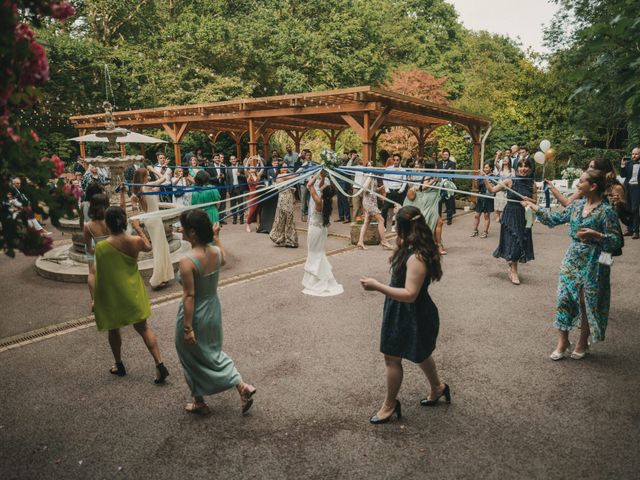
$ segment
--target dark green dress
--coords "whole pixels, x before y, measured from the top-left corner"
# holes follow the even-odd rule
[[[213,188],[205,190],[197,191],[193,192],[191,199],[191,204],[196,205],[208,203],[213,202],[217,202],[221,200],[221,196],[217,189]],[[215,223],[219,221],[219,213],[217,208],[215,205],[211,205],[203,208],[203,209],[209,216],[212,223]]]
[[[191,389],[193,396],[201,396],[219,393],[237,385],[242,381],[231,358],[222,351],[223,338],[221,308],[217,293],[217,287],[221,262],[221,254],[218,247],[213,247],[217,254],[217,265],[215,271],[203,276],[203,267],[197,258],[187,255],[196,267],[194,310],[192,325],[196,339],[196,345],[187,345],[184,340],[184,308],[181,300],[177,316],[175,344],[179,359],[183,368],[186,381]],[[181,282],[180,273],[177,280]]]

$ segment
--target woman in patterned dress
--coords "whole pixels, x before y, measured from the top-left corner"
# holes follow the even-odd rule
[[[384,220],[377,204],[377,197],[373,194],[376,184],[375,179],[370,175],[365,175],[365,179],[363,187],[363,199],[362,204],[365,215],[365,218],[361,229],[357,246],[359,249],[366,250],[364,243],[364,237],[368,227],[372,219],[376,220],[382,248],[391,250],[393,248],[386,240],[385,235]],[[370,162],[367,166],[368,167],[372,166]]]
[[[294,194],[295,186],[291,186],[280,192],[278,199],[277,208],[273,226],[269,236],[272,241],[278,246],[282,246],[292,248],[298,248],[298,236],[295,228],[294,209]],[[291,177],[285,170],[276,178],[276,183],[280,183]]]
[[[569,356],[574,359],[582,359],[587,354],[589,346],[588,339],[590,334],[593,343],[604,340],[610,302],[610,267],[599,262],[600,255],[603,251],[610,252],[620,247],[622,239],[618,225],[618,217],[613,207],[603,200],[606,184],[605,176],[602,172],[595,170],[587,170],[581,177],[578,184],[578,190],[581,198],[573,202],[562,212],[552,212],[548,209],[539,209],[533,202],[523,202],[537,212],[537,217],[542,223],[551,227],[567,223],[572,241],[562,261],[559,279],[556,318],[554,325],[558,330],[558,344],[550,358],[558,361]],[[580,336],[574,350],[570,353],[569,330],[580,324]]]

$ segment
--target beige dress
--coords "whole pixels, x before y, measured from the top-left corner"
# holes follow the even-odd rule
[[[170,257],[169,246],[166,237],[163,223],[160,217],[144,219],[145,226],[148,232],[152,246],[153,262],[153,272],[149,282],[152,287],[157,287],[164,282],[174,279],[174,272]],[[146,195],[145,198],[147,209],[147,213],[154,212],[159,210],[159,197],[156,195]]]

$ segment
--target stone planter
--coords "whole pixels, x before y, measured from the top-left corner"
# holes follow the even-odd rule
[[[364,240],[364,245],[376,245],[380,244],[380,238],[379,236],[377,222],[371,222],[368,227],[365,233]],[[356,223],[350,223],[350,239],[352,245],[356,245],[358,242],[362,224]]]

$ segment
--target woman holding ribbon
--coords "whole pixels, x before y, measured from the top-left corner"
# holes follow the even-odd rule
[[[365,234],[372,220],[376,221],[381,244],[383,248],[390,250],[393,248],[386,240],[386,232],[384,226],[384,219],[378,206],[376,193],[383,192],[385,187],[377,187],[377,181],[371,174],[364,174],[364,183],[362,186],[363,194],[362,206],[365,216],[363,224],[360,231],[359,239],[357,245],[358,249],[366,250],[364,242]],[[372,167],[372,163],[368,162],[367,167]]]
[[[583,359],[589,348],[588,339],[590,334],[593,343],[604,340],[610,303],[610,267],[606,261],[600,262],[602,252],[610,252],[620,248],[622,241],[618,217],[613,207],[603,199],[606,188],[606,179],[604,173],[596,170],[587,170],[580,178],[577,188],[581,198],[573,202],[562,212],[552,212],[548,209],[541,209],[532,202],[522,202],[528,207],[534,210],[540,222],[551,227],[568,223],[571,243],[563,259],[560,270],[555,326],[558,330],[558,345],[549,358],[559,360],[570,356],[574,359]],[[569,331],[580,324],[580,335],[574,350],[570,353]]]
[[[147,292],[138,268],[137,260],[140,252],[149,252],[152,248],[138,221],[134,220],[131,225],[137,233],[137,237],[126,233],[127,223],[126,213],[122,207],[108,207],[104,215],[104,220],[110,233],[106,240],[98,242],[95,246],[95,279],[94,302],[95,319],[98,330],[102,331],[107,330],[109,343],[116,363],[109,373],[119,376],[126,376],[126,370],[121,357],[121,339],[120,328],[131,324],[143,339],[156,364],[156,384],[163,384],[169,373],[162,361],[156,336],[146,322],[151,313]]]
[[[442,275],[441,258],[436,246],[433,235],[419,209],[413,206],[403,206],[396,215],[397,241],[398,248],[390,259],[391,267],[391,280],[389,286],[372,278],[364,277],[359,280],[366,291],[378,291],[386,296],[381,331],[380,351],[384,354],[387,373],[387,392],[383,404],[376,414],[369,419],[372,424],[387,423],[395,414],[397,419],[401,419],[401,406],[397,396],[403,380],[403,371],[402,360],[406,359],[418,364],[426,376],[431,390],[429,395],[420,401],[421,406],[430,407],[437,405],[440,398],[444,396],[447,403],[451,401],[450,387],[440,380],[432,353],[435,349],[439,328],[439,312],[428,292],[430,282],[439,281]]]
[[[525,200],[535,203],[535,184],[532,174],[532,160],[528,158],[518,160],[516,178],[505,180],[496,185],[491,185],[488,180],[483,180],[487,191],[494,193],[506,190],[508,202],[502,215],[499,245],[493,253],[493,257],[506,259],[509,266],[509,279],[515,285],[520,285],[520,280],[518,274],[518,264],[534,260],[534,254],[531,230],[532,219],[527,220],[527,215],[525,209],[518,201]]]
[[[191,390],[193,401],[185,406],[185,412],[199,414],[209,414],[209,408],[204,401],[204,395],[212,395],[235,387],[240,397],[242,414],[248,411],[252,404],[256,388],[244,382],[236,369],[233,361],[222,349],[223,332],[221,307],[217,292],[220,270],[225,262],[225,253],[219,238],[220,226],[212,224],[207,214],[198,209],[182,212],[180,219],[185,238],[192,245],[192,250],[180,261],[178,279],[183,289],[183,296],[177,313],[175,344],[187,383]]]
[[[316,188],[316,179],[317,175],[313,175],[306,185],[312,199],[309,211],[308,233],[307,238],[308,254],[304,269],[304,276],[302,282],[304,287],[303,294],[315,296],[331,296],[343,293],[343,288],[335,279],[332,272],[332,267],[326,256],[325,248],[332,211],[332,202],[335,191],[330,181],[325,181],[326,176],[325,172],[321,170],[319,186]]]
[[[166,286],[168,282],[174,278],[174,272],[170,257],[169,246],[166,237],[162,217],[155,216],[144,220],[144,224],[149,234],[153,250],[153,272],[149,282],[153,289],[159,289]],[[131,200],[134,213],[150,213],[159,211],[159,197],[160,187],[166,179],[161,178],[154,181],[150,181],[150,171],[142,167],[136,170],[134,174]]]

